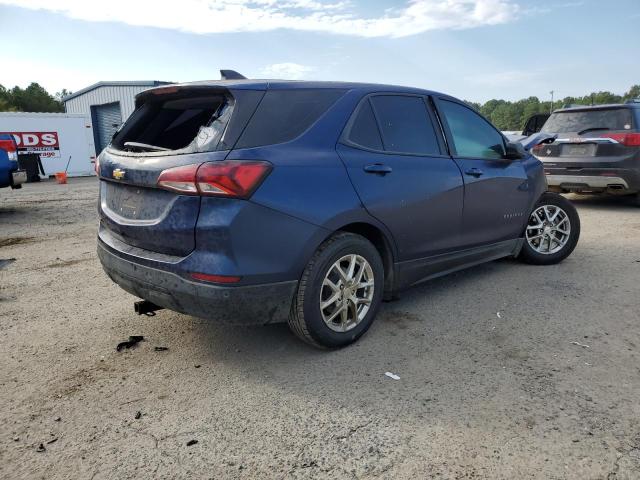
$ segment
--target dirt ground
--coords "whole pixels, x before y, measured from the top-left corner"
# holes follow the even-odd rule
[[[498,261],[431,282],[406,292],[399,301],[385,304],[376,324],[356,345],[336,352],[317,351],[298,341],[284,326],[233,328],[163,310],[153,318],[133,315],[133,297],[113,285],[100,268],[95,251],[97,187],[96,179],[73,179],[65,186],[48,182],[0,192],[0,259],[16,258],[0,271],[0,478],[87,479],[168,478],[370,478],[639,479],[640,467],[640,210],[619,199],[573,197],[582,219],[582,237],[572,257],[553,267],[526,266],[512,260]],[[116,352],[116,345],[131,335],[146,337],[135,349]],[[384,375],[387,371],[401,376],[398,381]]]

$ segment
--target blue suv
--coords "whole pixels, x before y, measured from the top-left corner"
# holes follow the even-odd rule
[[[136,98],[136,109],[99,157],[100,195],[99,257],[108,276],[128,292],[143,299],[135,305],[139,314],[163,308],[227,323],[271,323],[285,320],[300,338],[318,347],[337,348],[357,340],[371,325],[383,299],[391,299],[404,288],[467,267],[511,255],[531,264],[555,264],[570,255],[579,238],[580,222],[575,208],[563,197],[548,192],[542,164],[519,144],[509,143],[495,127],[466,104],[448,95],[407,87],[349,83],[230,80],[169,85],[145,91]]]

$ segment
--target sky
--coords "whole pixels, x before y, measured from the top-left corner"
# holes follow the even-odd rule
[[[640,0],[347,0],[182,0],[165,4],[156,0],[0,0],[1,86],[10,87],[37,82],[53,93],[65,88],[74,92],[98,81],[135,80],[193,81],[219,78],[219,69],[233,69],[250,78],[359,81],[413,86],[444,92],[467,100],[483,102],[493,98],[512,100],[534,96],[547,100],[554,89],[556,99],[606,90],[621,94],[640,81]]]

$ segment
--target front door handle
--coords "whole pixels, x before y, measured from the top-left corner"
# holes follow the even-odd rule
[[[467,175],[472,176],[477,178],[483,175],[484,173],[483,171],[475,167],[472,168],[465,171],[466,176]]]
[[[372,173],[380,175],[385,175],[392,172],[392,168],[389,166],[383,164],[375,163],[377,164],[372,164],[364,166],[364,171],[368,173]]]

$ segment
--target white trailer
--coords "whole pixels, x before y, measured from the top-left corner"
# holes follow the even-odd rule
[[[39,155],[45,176],[51,176],[58,172],[67,171],[68,176],[87,176],[96,174],[94,168],[96,155],[91,121],[88,116],[81,114],[54,113],[8,112],[0,112],[0,132],[12,134],[17,143],[19,160],[22,155]]]

